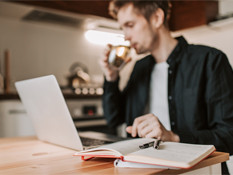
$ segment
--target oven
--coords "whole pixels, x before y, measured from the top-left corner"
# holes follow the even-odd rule
[[[80,99],[78,98],[69,99],[71,98],[66,98],[66,102],[69,110],[73,119],[75,125],[78,131],[94,131],[106,133],[115,134],[115,131],[108,128],[103,112],[102,105],[102,101],[101,96],[89,97],[88,98],[87,96]]]

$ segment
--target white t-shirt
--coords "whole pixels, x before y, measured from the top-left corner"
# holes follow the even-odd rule
[[[170,123],[169,111],[168,104],[168,70],[169,64],[168,66],[167,62],[156,63],[153,69],[151,77],[150,90],[150,91],[149,112],[152,113],[158,117],[160,121],[164,126],[167,130],[171,130]]]

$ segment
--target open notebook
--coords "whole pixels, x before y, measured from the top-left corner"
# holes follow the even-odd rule
[[[156,139],[148,138],[139,138],[117,142],[95,148],[87,150],[75,152],[75,156],[80,156],[84,160],[88,160],[95,157],[114,158],[119,159],[115,161],[115,166],[120,167],[131,167],[136,168],[134,167],[145,168],[162,168],[160,167],[174,169],[180,168],[187,169],[192,167],[197,164],[201,161],[206,158],[215,151],[214,145],[208,145],[194,144],[171,142],[162,142],[158,150],[153,148],[154,147],[149,147],[144,149],[140,149],[140,145],[154,141]]]
[[[97,138],[101,135],[92,135],[93,138],[90,139],[91,135],[87,138],[80,137],[79,133],[78,133],[71,116],[60,88],[58,83],[54,75],[50,75],[37,78],[26,80],[16,82],[15,84],[17,91],[29,117],[30,117],[34,126],[38,139],[51,143],[62,146],[77,150],[83,150],[92,147],[96,145],[100,145],[113,142],[120,139],[107,137]]]

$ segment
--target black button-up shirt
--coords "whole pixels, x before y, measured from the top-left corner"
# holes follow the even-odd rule
[[[231,67],[225,54],[215,48],[199,45],[189,45],[183,37],[179,37],[177,45],[168,58],[167,63],[169,64],[168,77],[168,96],[169,112],[172,131],[179,135],[181,142],[205,144],[213,144],[218,151],[228,152],[233,155],[233,72]],[[119,80],[115,82],[109,82],[105,81],[104,86],[103,105],[104,109],[104,113],[110,127],[114,127],[126,121],[127,125],[132,125],[135,118],[145,114],[145,109],[148,105],[149,99],[149,93],[151,73],[153,68],[156,63],[151,54],[136,62],[128,83],[124,90],[121,92],[118,87]]]

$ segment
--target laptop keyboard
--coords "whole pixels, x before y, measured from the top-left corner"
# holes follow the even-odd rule
[[[97,139],[85,137],[80,137],[81,141],[84,147],[85,146],[94,146],[108,144],[113,143],[113,141],[109,141]]]

